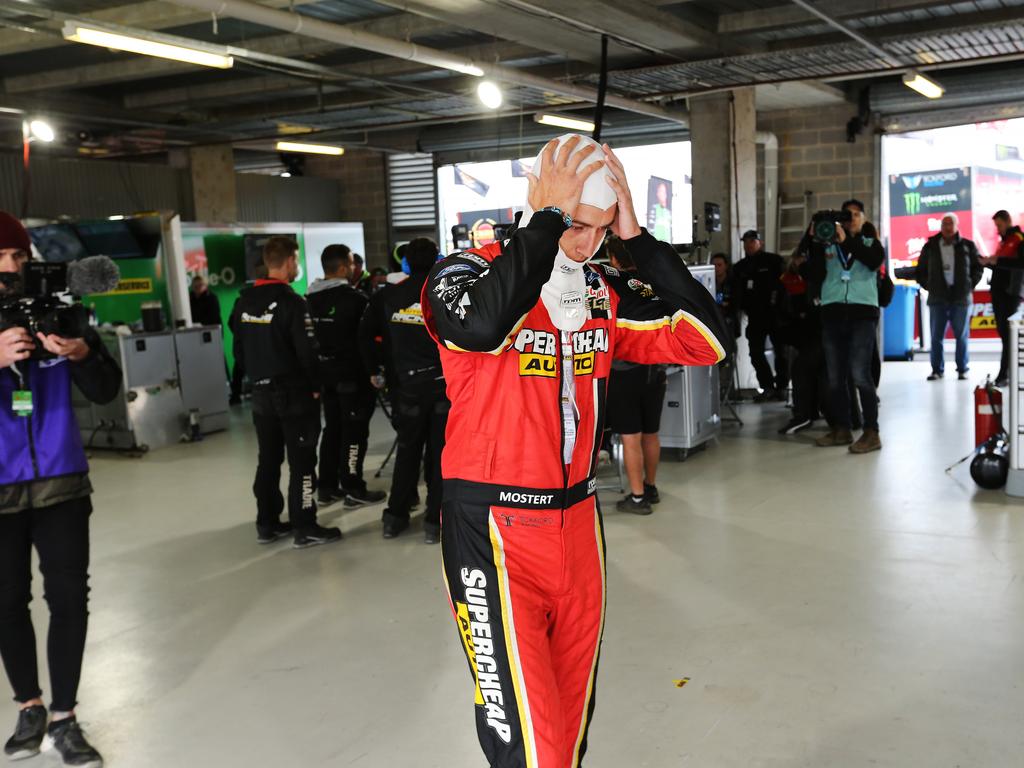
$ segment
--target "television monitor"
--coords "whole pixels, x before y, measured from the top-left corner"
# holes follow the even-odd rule
[[[29,233],[35,247],[40,253],[45,262],[69,262],[87,256],[86,248],[72,226],[65,223],[58,223],[29,228]]]

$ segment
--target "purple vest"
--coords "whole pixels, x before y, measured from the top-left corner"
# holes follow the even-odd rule
[[[30,417],[14,415],[12,407],[13,392],[18,388],[18,381],[12,369],[0,369],[0,486],[10,485],[88,472],[88,465],[72,406],[70,365],[67,360],[60,358],[48,361],[23,363],[18,367],[25,373],[25,387],[32,391],[33,412]]]

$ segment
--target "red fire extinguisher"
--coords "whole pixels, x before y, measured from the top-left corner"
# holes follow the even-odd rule
[[[1002,394],[990,381],[986,381],[985,385],[976,387],[974,394],[976,445],[980,445],[996,434],[1002,431]]]

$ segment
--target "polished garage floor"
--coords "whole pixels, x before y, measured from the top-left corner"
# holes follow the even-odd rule
[[[779,438],[774,431],[787,415],[782,405],[742,407],[748,425],[685,463],[664,463],[659,483],[664,502],[645,520],[607,512],[609,613],[588,768],[856,766],[1004,768],[1024,763],[1024,503],[974,488],[964,466],[949,477],[942,470],[970,449],[973,430],[968,382],[925,383],[926,363],[885,365],[882,416],[884,452],[863,458],[808,446],[811,437]],[[178,446],[138,460],[96,457],[92,621],[80,713],[113,768],[202,768],[332,766],[379,768],[479,768],[468,675],[442,591],[438,548],[424,547],[417,534],[386,543],[379,534],[379,507],[343,514],[337,506],[324,515],[347,533],[342,544],[306,551],[256,546],[249,490],[255,444],[243,417],[235,429],[196,445]],[[375,467],[391,440],[380,424],[371,447]],[[45,605],[36,600],[37,629],[45,626]]]

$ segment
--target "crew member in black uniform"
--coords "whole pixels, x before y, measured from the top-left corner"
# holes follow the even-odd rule
[[[298,244],[286,237],[271,237],[264,246],[263,260],[268,274],[240,295],[230,323],[235,332],[234,353],[252,381],[253,416],[259,448],[258,465],[253,489],[257,500],[257,530],[259,543],[268,544],[292,533],[296,549],[340,540],[340,529],[320,527],[316,520],[316,447],[320,429],[320,379],[317,344],[306,302],[289,287],[298,275]],[[280,520],[285,503],[280,490],[280,472],[286,449],[290,472],[288,495],[289,524]]]
[[[754,398],[759,402],[775,399],[784,399],[789,382],[789,376],[783,341],[777,321],[777,304],[782,290],[780,279],[785,267],[784,260],[777,254],[766,251],[760,235],[756,230],[749,230],[741,237],[745,256],[733,268],[733,283],[739,306],[748,316],[747,335],[751,362],[756,372],[761,393]],[[775,359],[775,371],[774,378],[765,353],[765,344],[770,337]]]
[[[309,286],[307,297],[319,347],[325,427],[320,447],[320,503],[328,504],[344,498],[346,508],[383,501],[386,495],[383,491],[370,491],[362,477],[369,433],[369,423],[373,413],[376,395],[360,358],[357,333],[360,320],[369,299],[349,282],[353,268],[353,255],[348,247],[340,244],[326,247],[321,256],[325,277]]]
[[[409,527],[410,510],[415,505],[420,464],[423,460],[428,492],[424,525],[424,541],[431,545],[440,541],[441,481],[441,457],[449,407],[438,348],[425,329],[420,301],[422,289],[431,268],[438,258],[438,245],[429,238],[417,238],[408,244],[405,255],[410,271],[410,278],[394,285],[389,285],[372,296],[359,330],[364,359],[371,374],[371,382],[381,385],[380,372],[392,370],[393,423],[399,436],[389,502],[383,513],[383,537],[392,539]]]

